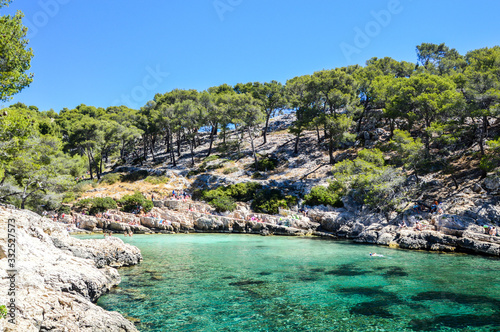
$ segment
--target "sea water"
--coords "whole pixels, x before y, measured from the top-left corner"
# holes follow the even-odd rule
[[[121,284],[99,300],[98,304],[107,310],[114,310],[133,320],[140,331],[500,331],[500,259],[460,254],[445,254],[399,250],[382,247],[321,239],[227,234],[192,234],[187,235],[135,235],[131,238],[119,235],[124,241],[140,248],[144,259],[140,265],[119,269],[122,279]],[[369,252],[376,252],[384,257],[370,257]]]

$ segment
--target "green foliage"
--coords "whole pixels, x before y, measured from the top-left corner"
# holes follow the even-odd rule
[[[26,73],[30,68],[30,63],[33,56],[32,50],[27,45],[29,40],[25,39],[28,29],[22,23],[23,13],[19,11],[14,16],[8,15],[0,16],[0,73],[0,102],[9,100],[11,96],[19,92],[26,87],[29,86],[33,79],[33,74]],[[0,2],[0,7],[9,2],[4,1]]]
[[[8,311],[6,306],[4,305],[0,305],[0,317],[1,319],[5,319],[7,316]]]
[[[251,178],[254,179],[262,179],[264,177],[263,174],[258,171],[253,173]]]
[[[76,198],[77,197],[76,193],[75,193],[71,191],[66,191],[63,196],[62,203],[69,203],[73,202]]]
[[[125,182],[134,182],[146,179],[148,176],[149,172],[145,170],[142,170],[138,171],[134,171],[136,172],[129,173],[123,176],[122,181]]]
[[[305,204],[310,206],[321,205],[329,205],[335,207],[343,207],[343,203],[341,199],[346,193],[345,189],[340,182],[336,181],[330,183],[328,187],[320,186],[316,186],[311,189],[311,192],[304,197]]]
[[[93,199],[90,209],[90,213],[92,214],[101,213],[106,211],[110,209],[116,209],[117,207],[115,200],[110,197],[100,198],[98,197]]]
[[[345,160],[337,164],[333,170],[335,178],[343,188],[347,188],[347,194],[358,203],[367,205],[385,212],[393,210],[399,204],[402,197],[402,188],[405,178],[396,169],[384,165],[380,150],[364,151],[354,160]]]
[[[260,159],[258,162],[258,171],[271,171],[275,169],[278,165],[279,164],[279,160],[276,158],[272,157],[268,157],[266,158]]]
[[[203,161],[207,163],[211,161],[213,161],[219,159],[219,156],[215,155],[211,155],[211,156],[205,158]]]
[[[168,183],[170,179],[166,176],[149,176],[144,180],[147,182],[154,185],[164,184]]]
[[[262,213],[275,214],[279,214],[279,208],[289,208],[297,204],[297,198],[294,196],[284,195],[281,190],[277,189],[265,189],[258,192],[252,202],[251,206],[254,211]]]
[[[391,148],[397,152],[394,158],[394,162],[398,165],[403,165],[411,169],[416,170],[420,162],[422,162],[425,158],[424,145],[419,138],[415,139],[412,138],[409,132],[400,130],[395,130],[392,140],[390,142]]]
[[[138,209],[142,206],[145,212],[149,212],[153,207],[153,203],[149,200],[145,198],[143,194],[137,191],[132,195],[127,195],[122,198],[118,202],[122,207],[122,211],[127,212],[132,212]]]
[[[230,174],[234,173],[239,171],[239,168],[237,167],[228,167],[230,168],[226,168],[223,170],[223,174],[227,175]]]
[[[247,182],[245,183],[240,183],[224,187],[218,187],[217,189],[206,191],[204,191],[202,196],[204,200],[209,201],[217,197],[224,196],[232,197],[234,199],[238,201],[246,202],[252,200],[257,192],[261,189],[261,185],[255,182]]]
[[[74,206],[81,209],[90,209],[90,208],[92,204],[92,198],[86,198],[78,201]]]
[[[122,179],[122,175],[117,173],[109,173],[101,177],[100,183],[111,185],[121,181]]]
[[[248,182],[246,183],[240,183],[211,190],[206,190],[201,193],[196,195],[202,197],[200,198],[204,200],[217,209],[222,209],[223,206],[232,207],[232,203],[236,201],[246,202],[252,200],[255,196],[257,192],[261,189],[261,185],[257,183],[253,182]],[[228,212],[229,210],[223,210]]]
[[[216,197],[210,201],[210,205],[215,208],[217,212],[223,212],[230,211],[230,212],[235,210],[237,206],[234,199],[230,197],[226,196],[220,196]]]
[[[66,205],[61,205],[57,210],[58,213],[70,214],[71,213],[71,209],[70,206]]]
[[[110,209],[116,209],[117,207],[116,201],[110,197],[101,198],[97,197],[95,198],[89,198],[83,199],[77,202],[75,206],[81,209],[88,210],[91,214],[95,215],[95,214],[104,212]]]
[[[479,168],[485,172],[490,172],[496,168],[500,165],[500,159],[499,157],[487,156],[483,156],[481,159],[480,163]]]

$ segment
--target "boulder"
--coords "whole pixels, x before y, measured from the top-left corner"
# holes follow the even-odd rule
[[[495,191],[499,189],[500,189],[500,177],[493,174],[494,175],[490,175],[483,180],[482,185],[483,187],[489,191]]]
[[[15,218],[16,222],[16,250],[18,259],[16,263],[18,272],[16,281],[18,290],[16,296],[23,301],[16,302],[16,326],[9,325],[5,319],[0,319],[0,330],[9,331],[137,331],[133,324],[117,312],[108,312],[93,303],[103,294],[120,282],[118,271],[110,266],[119,261],[133,263],[123,258],[126,253],[138,259],[140,255],[139,250],[116,238],[103,240],[80,240],[70,237],[64,227],[28,211],[19,210],[11,211],[0,208],[0,228],[7,229],[7,219]],[[8,289],[7,259],[0,260],[0,289]],[[122,258],[111,255],[107,264],[100,264],[94,259],[83,258],[82,256],[96,256],[123,252]],[[6,237],[0,237],[0,251],[4,251],[7,246]],[[0,303],[7,303],[7,293],[3,291],[0,295]]]

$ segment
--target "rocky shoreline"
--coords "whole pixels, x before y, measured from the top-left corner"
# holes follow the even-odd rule
[[[16,314],[15,326],[4,319],[0,319],[0,330],[5,331],[137,331],[134,324],[116,312],[108,312],[95,304],[99,297],[120,283],[121,279],[116,267],[135,265],[143,259],[138,248],[124,243],[119,238],[110,238],[99,240],[81,240],[71,237],[63,226],[29,211],[23,210],[14,210],[0,206],[0,228],[3,234],[0,238],[0,289],[7,290],[11,281],[8,277],[7,246],[7,225],[9,219],[15,220],[16,230],[16,266],[17,272],[15,280],[16,290],[15,300]],[[4,290],[0,295],[0,303],[8,303],[10,298]]]
[[[113,211],[107,219],[84,216],[80,227],[91,232],[107,230],[119,233],[132,232],[141,234],[158,233],[170,234],[191,232],[210,233],[238,233],[268,235],[301,236],[317,236],[348,239],[361,243],[368,243],[406,249],[452,252],[462,252],[494,256],[500,257],[500,236],[485,234],[483,224],[491,224],[500,213],[500,207],[495,203],[486,203],[478,207],[475,214],[469,207],[466,214],[449,206],[443,206],[451,212],[446,214],[414,213],[407,212],[399,214],[393,213],[388,219],[386,215],[346,204],[346,208],[324,208],[310,210],[307,217],[297,212],[283,210],[281,216],[253,214],[246,206],[240,206],[235,212],[222,216],[196,211],[206,211],[209,207],[203,203],[190,201],[155,201],[153,212],[157,217],[138,216],[117,211]],[[414,229],[418,221],[422,226],[421,230]]]

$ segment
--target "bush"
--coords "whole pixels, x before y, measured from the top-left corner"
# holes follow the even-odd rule
[[[316,186],[311,189],[311,192],[304,197],[306,205],[312,206],[319,205],[329,205],[333,207],[343,207],[343,203],[341,199],[345,192],[332,183],[328,187],[320,186]],[[340,185],[337,186],[340,187]]]
[[[239,168],[237,167],[229,167],[231,168],[226,168],[223,170],[223,174],[227,175],[230,174],[234,173],[239,171]]]
[[[117,207],[115,200],[109,197],[103,198],[95,197],[97,198],[89,198],[83,199],[77,202],[74,206],[82,209],[89,210],[90,214],[96,215],[95,214],[104,212],[110,209],[116,209]]]
[[[218,207],[222,209],[222,206],[226,205],[230,207],[233,206],[230,202],[234,203],[236,201],[246,202],[252,200],[255,196],[257,192],[261,189],[261,185],[257,183],[253,182],[248,182],[246,183],[240,183],[224,187],[219,187],[216,189],[203,191],[201,194],[196,193],[196,197],[200,196],[204,200],[217,209]],[[235,204],[233,209],[236,207]]]
[[[68,203],[72,202],[76,199],[77,195],[73,192],[72,191],[69,191],[65,192],[62,199],[62,203]]]
[[[144,212],[149,212],[153,207],[153,203],[149,200],[144,197],[140,192],[136,191],[133,195],[127,195],[122,198],[118,202],[122,207],[122,211],[127,212],[132,212],[136,210],[140,207],[144,208]]]
[[[116,173],[110,173],[101,177],[101,178],[100,182],[105,184],[112,185],[116,183],[121,181],[122,177],[120,174]]]
[[[379,163],[380,159],[364,154],[354,160],[345,160],[337,164],[333,169],[334,175],[338,183],[332,184],[340,188],[344,187],[348,189],[348,194],[356,201],[361,204],[365,204],[369,206],[386,212],[394,209],[400,202],[403,196],[403,185],[405,178],[396,169]],[[363,159],[362,158],[368,159],[368,161]]]
[[[115,201],[111,197],[108,197],[104,198],[94,198],[92,201],[89,213],[96,215],[95,214],[104,212],[110,209],[116,209],[117,205]]]
[[[57,211],[59,213],[69,214],[71,213],[71,209],[70,206],[66,205],[61,205]]]
[[[236,205],[235,201],[231,197],[225,196],[221,196],[214,198],[210,203],[211,206],[215,208],[217,212],[233,211],[235,210],[237,205]]]
[[[90,198],[80,199],[77,203],[74,204],[75,207],[82,209],[90,209],[90,208],[92,204],[92,199]]]
[[[163,184],[168,183],[168,182],[170,179],[168,177],[164,176],[149,176],[144,180],[147,182],[154,185]]]
[[[122,181],[127,182],[135,182],[147,178],[148,174],[149,173],[145,170],[139,170],[141,171],[136,171],[123,176]]]
[[[204,160],[204,162],[207,162],[205,163],[219,159],[219,156],[215,155],[213,155],[206,157]]]
[[[270,158],[264,158],[260,160],[258,160],[258,171],[271,171],[275,169],[278,166],[279,162],[277,158],[272,157]]]
[[[255,171],[252,175],[252,179],[259,179],[263,178],[263,174],[258,171],[256,173]]]
[[[252,202],[251,206],[254,211],[263,213],[274,214],[279,214],[279,208],[289,208],[297,204],[297,198],[294,196],[286,196],[278,189],[266,189],[260,191],[256,194],[255,198]]]

